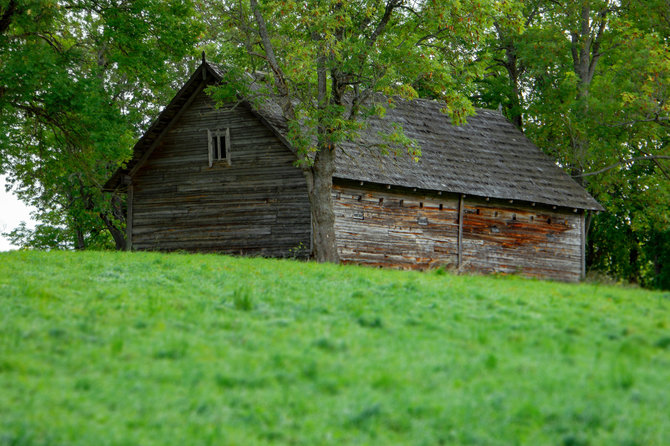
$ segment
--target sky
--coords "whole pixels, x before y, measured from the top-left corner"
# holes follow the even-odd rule
[[[5,188],[6,184],[5,177],[0,174],[0,252],[19,248],[10,244],[9,240],[2,236],[2,233],[11,231],[19,225],[21,221],[25,221],[29,227],[34,227],[35,222],[32,220],[30,215],[31,209],[19,200],[16,196],[11,193],[6,192]]]

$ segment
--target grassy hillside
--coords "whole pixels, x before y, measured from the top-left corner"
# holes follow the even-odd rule
[[[670,294],[623,288],[530,281],[517,278],[452,276],[447,274],[392,271],[272,260],[190,255],[13,252],[0,254],[0,445],[108,445],[401,444],[424,445],[670,445]]]

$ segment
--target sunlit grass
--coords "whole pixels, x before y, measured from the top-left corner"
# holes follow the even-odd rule
[[[574,285],[500,277],[455,276],[441,272],[419,273],[272,260],[193,255],[13,252],[0,254],[0,445],[330,444],[633,445],[670,445],[670,293],[592,285]]]

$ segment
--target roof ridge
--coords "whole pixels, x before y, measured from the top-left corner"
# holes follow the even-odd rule
[[[580,209],[603,210],[602,206],[502,114],[495,110],[479,108],[460,126],[451,125],[439,109],[439,101],[427,98],[405,99],[395,96],[400,100],[395,107],[388,107],[385,117],[371,116],[356,142],[343,141],[338,148],[350,156],[336,156],[336,177],[374,183],[465,194],[475,196],[515,200]],[[220,82],[225,77],[226,67],[204,60],[135,145],[132,158],[125,168],[119,168],[105,185],[106,191],[123,185],[123,177],[142,164],[163,133],[192,96],[201,90],[203,83]],[[423,155],[417,163],[408,157],[380,156],[379,147],[388,147],[388,142],[380,135],[389,122],[401,123],[406,136],[419,144]],[[286,124],[280,107],[271,100],[256,109],[254,113],[288,146]]]

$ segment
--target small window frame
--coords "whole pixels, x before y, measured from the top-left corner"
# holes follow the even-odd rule
[[[229,128],[222,130],[207,130],[208,140],[208,155],[209,167],[212,167],[216,163],[224,163],[227,165],[231,165],[230,134]]]

